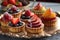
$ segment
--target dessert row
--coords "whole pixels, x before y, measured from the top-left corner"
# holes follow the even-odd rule
[[[11,4],[17,6],[15,7],[20,7],[25,6],[29,4],[29,0],[2,0],[2,1],[1,5],[6,7],[7,5]]]
[[[4,32],[9,32],[18,33],[26,31],[29,33],[35,33],[33,34],[39,33],[43,33],[45,28],[45,30],[50,29],[50,31],[52,27],[53,29],[57,26],[54,25],[56,25],[57,17],[55,12],[53,12],[51,8],[45,9],[47,8],[43,7],[39,2],[34,8],[27,10],[23,11],[19,9],[19,8],[14,5],[5,12],[0,14],[1,15],[0,22],[1,26],[0,29]]]

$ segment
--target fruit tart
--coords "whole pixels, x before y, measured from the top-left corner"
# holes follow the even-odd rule
[[[29,2],[28,0],[2,0],[1,7],[2,5],[4,11],[5,9],[8,10],[5,8],[9,8],[13,5],[15,5],[17,7],[21,7],[21,8],[25,6],[28,6]]]
[[[26,23],[28,23],[28,20],[35,14],[33,13],[29,10],[25,10],[25,12],[23,12],[21,16],[21,20],[25,22]]]
[[[50,7],[49,9],[47,9],[45,13],[41,15],[43,16],[41,18],[45,26],[46,31],[47,29],[50,30],[55,28],[56,23],[57,19],[55,11],[54,13]]]
[[[7,12],[15,17],[17,17],[17,18],[21,16],[21,14],[22,10],[18,9],[17,7],[13,5],[11,8],[9,8]]]
[[[43,7],[41,3],[39,3],[31,10],[34,12],[36,13],[34,14],[38,14],[36,15],[40,17],[42,14],[43,13],[47,10],[46,9],[44,6]]]
[[[9,21],[14,17],[7,12],[5,12],[1,18],[0,20],[1,26],[2,31],[4,32],[8,32],[8,26],[7,28]]]
[[[28,21],[28,25],[27,23],[26,28],[27,33],[38,34],[43,33],[44,25],[40,19],[40,18],[35,15]]]
[[[9,28],[9,32],[15,33],[19,33],[24,31],[25,27],[25,23],[19,20],[19,18],[14,18],[9,22],[8,26]]]

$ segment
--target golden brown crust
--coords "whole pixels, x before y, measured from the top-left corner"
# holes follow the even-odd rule
[[[16,18],[20,18],[22,13],[21,12],[17,12],[19,13],[11,14]]]
[[[57,17],[56,19],[48,21],[44,20],[41,21],[44,23],[44,30],[49,31],[55,30],[56,28]]]
[[[33,28],[26,26],[26,31],[30,33],[36,34],[37,33],[41,33],[42,32],[44,28],[44,24],[41,25],[41,26],[37,28]]]
[[[44,20],[41,21],[43,22],[45,26],[52,27],[56,25],[57,17],[56,19],[48,21]]]
[[[9,32],[8,26],[1,26],[1,31],[4,32]]]
[[[25,24],[28,24],[28,19],[22,19],[23,22],[25,22]]]
[[[40,19],[42,17],[42,13],[38,14],[36,14]]]

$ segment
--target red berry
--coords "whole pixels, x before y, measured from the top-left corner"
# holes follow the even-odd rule
[[[3,6],[7,6],[8,4],[7,0],[4,0],[2,3]]]
[[[16,4],[16,0],[8,0],[9,3],[15,5]]]
[[[3,16],[3,18],[5,21],[9,21],[14,17],[11,15],[7,12],[5,12]]]
[[[17,9],[17,7],[13,5],[11,9],[11,10],[16,11]]]
[[[31,14],[31,12],[32,11],[29,10],[25,11],[25,15],[28,16],[32,15]]]
[[[14,18],[10,21],[14,24],[17,24],[19,22],[19,18]]]
[[[17,6],[16,4],[17,7],[22,7],[22,2],[19,2]]]

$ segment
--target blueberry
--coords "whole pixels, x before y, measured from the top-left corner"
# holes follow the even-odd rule
[[[13,26],[13,24],[11,23],[8,24],[11,26]]]
[[[14,23],[13,25],[11,21],[9,24],[9,26],[14,27],[18,27],[23,25],[23,23],[22,22],[18,22],[18,23],[14,25]]]
[[[22,26],[24,24],[22,22],[18,22],[19,26]]]
[[[17,27],[19,27],[19,24],[16,24]]]
[[[18,9],[15,11],[19,12],[21,10]]]
[[[25,16],[23,15],[20,17],[23,19],[25,19]]]
[[[14,12],[12,10],[8,10],[8,13],[12,14]]]
[[[28,16],[22,15],[21,18],[24,19],[30,19],[30,16]]]

